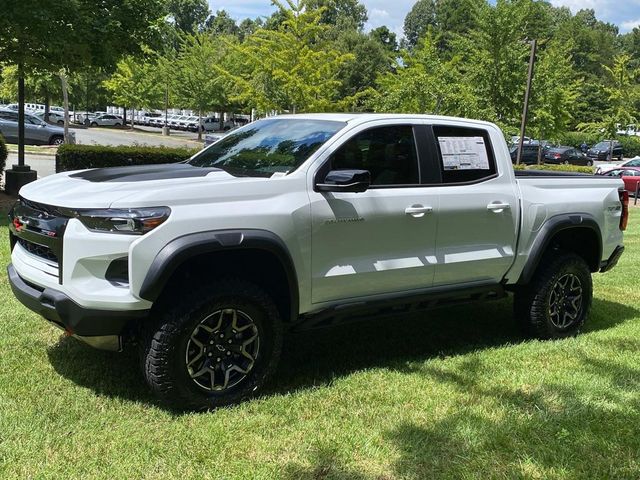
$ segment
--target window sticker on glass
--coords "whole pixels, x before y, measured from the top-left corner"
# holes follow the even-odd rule
[[[487,151],[483,137],[439,137],[438,139],[443,160],[443,165],[445,170],[488,170],[490,169]]]

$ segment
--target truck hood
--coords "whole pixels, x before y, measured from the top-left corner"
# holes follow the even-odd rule
[[[185,199],[184,191],[206,190],[210,197],[214,192],[208,188],[212,185],[253,182],[264,182],[267,178],[243,177],[235,177],[220,169],[195,167],[187,164],[170,164],[163,165],[116,167],[67,172],[46,177],[23,187],[19,195],[34,202],[68,208],[107,208],[126,199],[138,203],[134,206],[147,206],[163,201],[168,202],[172,200],[174,192],[180,192],[179,198]]]

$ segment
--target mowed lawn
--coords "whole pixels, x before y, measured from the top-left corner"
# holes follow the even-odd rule
[[[62,335],[13,299],[4,272],[0,278],[0,477],[48,479],[259,478],[366,479],[557,478],[640,479],[640,209],[633,211],[626,240],[627,250],[618,267],[606,275],[595,275],[595,301],[585,333],[574,339],[552,342],[525,341],[511,321],[511,300],[455,308],[403,318],[377,321],[289,337],[277,379],[260,399],[205,414],[176,414],[157,405],[142,384],[133,352],[117,354],[96,351]],[[9,263],[7,229],[0,226],[0,264]]]

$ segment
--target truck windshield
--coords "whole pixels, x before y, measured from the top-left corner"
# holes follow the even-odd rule
[[[294,170],[299,166],[322,145],[336,133],[347,125],[343,122],[308,119],[281,119],[276,118],[257,121],[237,131],[230,134],[193,157],[188,163],[196,167],[219,168],[237,176],[258,176],[269,177],[278,172],[286,173]]]

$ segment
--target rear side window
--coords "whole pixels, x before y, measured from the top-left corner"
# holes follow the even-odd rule
[[[494,155],[488,132],[482,129],[442,126],[434,126],[433,129],[436,140],[443,184],[452,184],[482,181],[494,177],[497,173]]]

